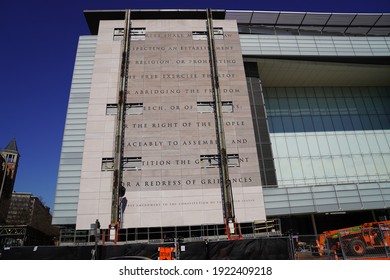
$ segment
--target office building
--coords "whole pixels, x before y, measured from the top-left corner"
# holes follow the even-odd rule
[[[59,229],[51,224],[52,218],[49,207],[45,206],[39,198],[29,193],[22,193],[14,192],[11,196],[11,201],[6,221],[0,228],[0,244],[5,247],[18,246],[54,245],[58,239],[59,233]]]
[[[222,236],[227,233],[254,235],[257,223],[280,218],[283,232],[316,233],[323,230],[353,223],[389,218],[390,192],[390,14],[369,14],[203,10],[116,10],[112,11],[84,11],[91,34],[80,36],[77,52],[66,120],[52,223],[81,231],[88,230],[97,218],[104,228],[119,226],[126,234],[126,240],[157,239],[167,236],[198,237]]]

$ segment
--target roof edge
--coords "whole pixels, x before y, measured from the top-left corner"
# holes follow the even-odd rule
[[[207,9],[130,9],[130,17],[137,20],[144,19],[162,19],[160,20],[169,19],[207,19]],[[99,22],[102,20],[125,20],[126,10],[84,10],[84,15],[88,24],[92,36],[93,35],[97,35],[99,26]],[[225,19],[226,10],[216,9],[211,9],[213,18],[216,19]]]

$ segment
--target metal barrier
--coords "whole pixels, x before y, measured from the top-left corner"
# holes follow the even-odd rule
[[[147,228],[129,228],[119,229],[117,242],[126,244],[131,243],[149,243],[153,244],[167,242],[173,242],[174,239],[179,239],[187,242],[202,241],[206,240],[213,241],[218,241],[227,240],[225,225],[221,224],[203,224],[205,225],[193,226],[163,227]],[[262,237],[281,236],[281,228],[279,219],[275,219],[264,221],[255,221],[251,223],[241,223],[242,239],[249,239]],[[65,245],[76,244],[80,245],[95,244],[95,232],[93,229],[87,230],[78,230],[66,228],[60,231],[59,245]],[[99,241],[103,242],[109,242],[109,233],[107,229],[99,229],[97,233]]]

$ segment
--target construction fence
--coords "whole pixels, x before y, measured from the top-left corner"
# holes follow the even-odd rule
[[[323,234],[319,235],[296,235],[273,237],[272,236],[238,240],[207,240],[187,242],[183,240],[166,241],[161,243],[143,243],[111,244],[85,245],[45,246],[20,246],[4,248],[0,248],[0,259],[110,259],[114,258],[125,259],[132,257],[143,257],[156,260],[160,258],[161,248],[172,249],[172,258],[186,260],[251,260],[255,259],[264,260],[333,260],[390,259],[390,248],[388,239],[390,235],[389,229],[367,228],[360,234],[348,234],[341,232],[337,235],[329,236]]]
[[[390,229],[387,227],[377,227],[375,228],[365,228],[357,232],[345,231],[339,231],[338,233],[331,235],[319,234],[321,235],[292,235],[291,237],[292,259],[301,260],[313,260],[317,259],[326,260],[334,260],[341,259],[346,260],[369,259],[390,259]]]
[[[117,245],[101,245],[95,246],[91,245],[87,246],[80,245],[76,246],[19,246],[0,249],[0,259],[9,260],[40,260],[89,260],[94,259],[98,260],[117,259],[121,260],[132,259],[150,259],[154,260],[163,259],[193,260],[290,260],[289,237],[266,237],[264,238],[238,240],[185,242],[181,241],[173,242],[165,242],[160,244],[142,243],[137,243]],[[163,253],[170,252],[168,257],[162,258]]]

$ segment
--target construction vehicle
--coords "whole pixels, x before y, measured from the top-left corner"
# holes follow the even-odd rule
[[[375,252],[382,251],[382,253],[386,253],[390,252],[390,221],[382,221],[380,222],[370,222],[357,226],[340,229],[325,231],[319,237],[316,241],[317,245],[314,253],[321,255],[331,252],[335,252],[339,255],[354,256],[362,257],[366,254],[372,254]]]

